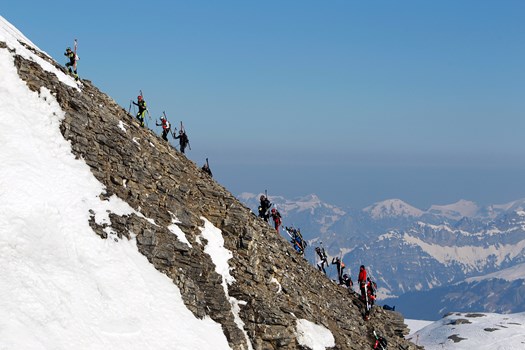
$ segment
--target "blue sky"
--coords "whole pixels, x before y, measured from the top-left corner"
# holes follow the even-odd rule
[[[79,75],[88,79],[126,108],[142,88],[153,118],[165,111],[174,124],[183,119],[193,148],[187,155],[200,166],[208,156],[216,179],[234,193],[263,191],[290,196],[314,193],[330,203],[360,207],[388,198],[399,198],[423,209],[432,204],[447,204],[463,198],[484,204],[504,202],[525,197],[525,150],[523,146],[525,99],[525,1],[309,1],[125,1],[45,2],[11,1],[2,5],[2,15],[37,45],[60,62],[65,62],[63,50],[79,38]]]

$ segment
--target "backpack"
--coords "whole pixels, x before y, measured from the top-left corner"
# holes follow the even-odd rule
[[[386,350],[387,348],[387,342],[386,338],[385,338],[380,335],[378,335],[375,331],[373,332],[376,339],[373,349],[377,349]]]
[[[386,338],[380,336],[376,341],[376,342],[378,345],[379,346],[375,348],[385,350],[387,349],[387,342]]]
[[[369,287],[368,287],[370,291],[370,294],[374,296],[376,295],[377,287],[377,286],[376,282],[372,281],[370,281]]]
[[[326,258],[326,254],[324,248],[319,247],[315,247],[317,248],[315,249],[317,253],[321,260],[325,260]]]

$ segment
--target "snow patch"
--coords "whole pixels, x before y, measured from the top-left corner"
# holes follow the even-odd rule
[[[124,122],[120,120],[118,124],[118,127],[125,132],[126,132],[126,130],[125,126],[127,126]]]
[[[238,300],[233,297],[229,296],[227,285],[231,285],[235,280],[233,276],[230,273],[231,268],[229,267],[228,260],[232,258],[232,253],[224,247],[224,239],[222,235],[222,231],[216,227],[204,217],[200,217],[204,222],[204,226],[201,230],[201,236],[208,241],[203,251],[210,256],[215,266],[215,271],[222,276],[222,285],[225,293],[231,305],[235,323],[244,334],[247,344],[249,350],[253,350],[253,347],[247,333],[244,329],[245,324],[239,316],[240,310],[240,305],[244,305],[246,303]]]
[[[178,240],[184,243],[190,247],[191,248],[192,246],[185,234],[180,228],[177,224],[182,222],[175,218],[173,213],[169,212],[172,216],[172,224],[168,227],[169,231],[177,236]]]
[[[304,319],[298,319],[296,325],[296,332],[297,340],[300,345],[305,346],[313,350],[324,350],[335,346],[335,340],[331,332],[326,327],[318,325],[314,323]]]
[[[423,346],[427,350],[450,349],[460,349],[464,350],[477,349],[523,349],[525,342],[525,313],[508,314],[480,313],[454,313],[442,319],[426,325],[411,335],[408,339],[418,345]],[[420,324],[414,323],[416,328],[417,327],[425,324]]]

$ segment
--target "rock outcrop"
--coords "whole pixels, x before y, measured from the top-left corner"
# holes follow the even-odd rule
[[[93,218],[90,223],[95,233],[103,239],[136,239],[138,248],[159,271],[169,276],[180,289],[186,306],[198,317],[209,316],[221,325],[232,349],[248,349],[246,337],[234,318],[229,297],[242,301],[239,314],[254,349],[302,349],[296,338],[296,319],[305,319],[328,328],[335,338],[335,349],[370,349],[374,342],[372,331],[376,330],[388,338],[392,348],[416,349],[415,345],[403,339],[407,329],[400,314],[374,308],[370,322],[362,319],[362,303],[345,289],[336,285],[295,253],[290,244],[234,197],[230,192],[207,175],[195,164],[150,130],[143,127],[110,97],[100,91],[87,79],[80,90],[62,84],[55,75],[44,70],[37,64],[14,53],[19,75],[31,90],[38,92],[43,86],[51,91],[66,114],[61,126],[63,137],[70,141],[74,155],[88,163],[94,176],[107,188],[101,199],[116,195],[144,216],[110,214],[111,230],[98,224]],[[214,263],[198,241],[205,218],[222,231],[225,247],[234,255],[229,261],[234,282],[229,286],[226,294],[222,284],[222,278],[215,270]],[[181,241],[168,229],[175,222],[185,234],[190,244]],[[53,59],[33,48],[29,49],[58,68],[64,70]],[[9,49],[4,45],[0,44],[0,49]]]

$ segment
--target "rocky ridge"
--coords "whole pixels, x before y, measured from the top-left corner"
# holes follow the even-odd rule
[[[115,194],[144,216],[135,215],[123,216],[110,213],[112,234],[92,218],[90,223],[95,233],[103,239],[136,239],[138,249],[161,272],[167,275],[179,287],[186,306],[198,317],[209,316],[221,325],[232,349],[249,349],[246,338],[235,321],[228,296],[244,301],[239,313],[253,349],[302,349],[296,338],[295,325],[297,318],[305,319],[328,328],[335,338],[335,349],[366,349],[373,344],[372,329],[388,337],[390,345],[413,349],[417,347],[403,338],[408,331],[400,314],[379,309],[374,309],[372,319],[366,323],[361,316],[361,303],[345,289],[335,285],[294,252],[288,242],[258,218],[223,187],[205,174],[191,161],[151,131],[144,128],[110,97],[100,91],[89,80],[83,80],[81,90],[62,84],[54,74],[45,71],[36,63],[12,52],[19,75],[31,90],[38,93],[43,87],[51,91],[66,114],[61,126],[62,135],[70,142],[74,155],[87,163],[95,177],[105,186],[106,192],[100,195],[102,200]],[[224,291],[220,274],[215,273],[214,264],[197,241],[203,222],[204,217],[222,231],[225,246],[234,256],[229,261],[235,282],[228,286],[228,295]],[[190,245],[180,241],[168,228],[175,221],[189,239]],[[59,69],[64,70],[58,63],[36,49],[25,46],[33,52]],[[0,49],[13,51],[6,44],[0,42]]]

